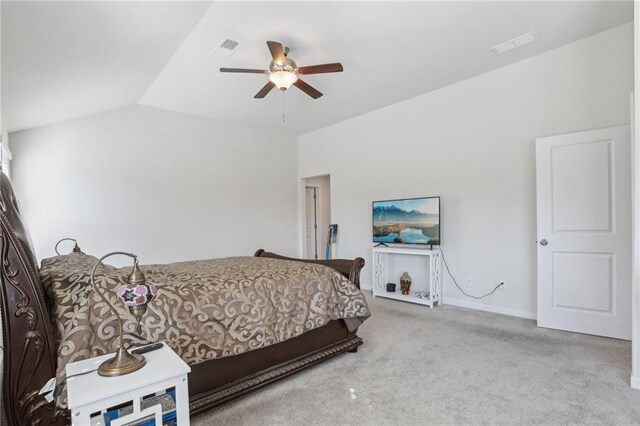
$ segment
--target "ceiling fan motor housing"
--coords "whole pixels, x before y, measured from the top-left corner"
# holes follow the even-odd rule
[[[290,72],[296,72],[298,67],[297,66],[296,62],[291,59],[287,58],[286,57],[284,65],[277,64],[273,59],[270,63],[269,68],[270,73],[271,72],[283,71]]]

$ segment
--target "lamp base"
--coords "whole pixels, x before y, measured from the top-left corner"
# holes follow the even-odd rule
[[[145,358],[141,355],[129,353],[124,347],[120,347],[114,357],[102,363],[98,369],[98,373],[100,376],[111,377],[125,375],[138,370],[146,364]]]

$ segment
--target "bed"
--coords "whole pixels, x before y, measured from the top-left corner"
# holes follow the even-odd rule
[[[40,280],[39,269],[26,226],[21,217],[18,204],[10,183],[4,174],[0,174],[0,255],[2,263],[0,269],[4,359],[3,403],[8,423],[12,425],[44,424],[68,424],[68,411],[60,410],[39,395],[39,391],[48,380],[56,375],[58,367],[54,325],[51,321],[51,300],[47,296]],[[357,330],[342,319],[332,319],[325,324],[283,341],[249,351],[207,360],[192,365],[192,372],[189,378],[190,406],[192,414],[226,402],[344,352],[356,352],[362,341],[357,335]],[[316,261],[291,259],[259,249],[253,256],[257,258],[318,264],[333,269],[359,287],[359,275],[364,263],[364,259]]]

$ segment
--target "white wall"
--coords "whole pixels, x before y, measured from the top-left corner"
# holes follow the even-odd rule
[[[292,256],[297,246],[296,146],[294,137],[240,125],[232,125],[144,106],[134,106],[43,127],[9,134],[13,153],[13,181],[32,235],[38,260],[53,255],[55,242],[63,237],[75,237],[85,252],[99,256],[115,249],[138,253],[141,263],[149,263],[254,254],[255,249],[264,248]],[[128,263],[127,259],[114,258],[111,263]]]
[[[362,287],[371,288],[371,200],[438,195],[442,197],[442,247],[454,275],[465,287],[468,274],[474,278],[474,284],[468,291],[477,294],[485,293],[504,280],[507,288],[479,302],[463,297],[447,277],[444,290],[445,302],[464,304],[511,314],[533,317],[536,311],[536,224],[534,139],[538,137],[629,123],[629,94],[633,89],[633,25],[628,24],[451,86],[302,136],[298,144],[298,177],[331,174],[332,221],[340,226],[339,251],[341,257],[363,256],[368,262],[362,274]]]

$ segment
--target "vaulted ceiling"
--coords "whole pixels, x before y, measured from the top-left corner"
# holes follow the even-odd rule
[[[472,77],[631,21],[632,2],[386,2],[2,2],[2,97],[5,125],[13,131],[138,103],[225,121],[261,126],[295,134],[305,133]],[[265,40],[278,40],[292,49],[288,55],[301,65],[341,61],[345,69],[342,73],[304,76],[304,80],[325,94],[315,101],[293,87],[284,94],[274,90],[263,100],[252,98],[267,80],[263,74],[220,74],[219,67],[267,68],[270,59]],[[497,57],[490,47],[533,30],[538,33],[539,41]],[[221,40],[227,37],[241,42],[229,58],[211,53]],[[284,110],[287,122],[281,122]]]
[[[2,1],[2,42],[1,49],[2,71],[2,108],[4,124],[10,132],[138,103],[144,94],[211,4],[187,2],[8,2]]]

